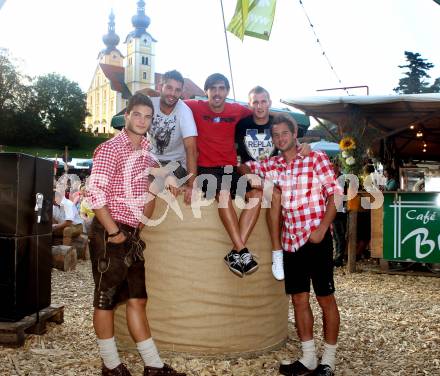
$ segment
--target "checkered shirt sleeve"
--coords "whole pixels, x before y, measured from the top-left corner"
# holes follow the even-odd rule
[[[277,173],[276,169],[277,167],[276,158],[265,158],[264,160],[258,161],[251,160],[246,162],[245,165],[249,167],[251,171],[251,173],[260,176],[261,178],[265,178],[273,180],[276,180]]]
[[[93,158],[93,165],[91,175],[90,175],[87,187],[88,187],[86,196],[89,204],[92,209],[97,209],[101,208],[107,204],[107,198],[110,194],[111,186],[110,182],[115,173],[117,165],[117,154],[113,148],[109,147],[109,144],[104,143],[104,144],[99,145],[95,151]]]
[[[332,195],[343,195],[343,190],[338,183],[335,175],[333,166],[328,157],[324,152],[317,151],[315,161],[314,170],[322,186],[323,196],[327,202],[328,197]]]

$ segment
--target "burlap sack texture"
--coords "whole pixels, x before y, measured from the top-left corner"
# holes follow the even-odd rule
[[[265,208],[261,211],[259,219],[248,242],[248,247],[257,258],[260,268],[253,274],[240,278],[231,273],[222,259],[231,248],[230,240],[219,218],[216,203],[194,210],[183,203],[181,195],[175,203],[176,211],[181,211],[182,220],[171,207],[165,215],[168,205],[161,199],[157,200],[154,218],[165,218],[158,226],[145,228],[141,235],[147,244],[144,254],[146,262],[146,284],[149,297],[147,308],[147,313],[153,337],[161,351],[178,352],[182,354],[204,356],[222,355],[230,357],[252,355],[277,348],[284,344],[287,337],[288,299],[284,292],[284,284],[274,279],[271,272],[271,245],[265,218]],[[135,346],[128,332],[125,319],[125,304],[117,309],[115,319],[115,335],[121,349],[134,350]]]

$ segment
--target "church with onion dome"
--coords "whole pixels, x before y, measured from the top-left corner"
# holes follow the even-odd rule
[[[147,31],[151,19],[145,13],[145,4],[144,0],[138,0],[137,5],[137,13],[132,18],[132,24],[134,28],[125,38],[126,50],[125,56],[117,47],[120,39],[115,30],[115,17],[113,10],[109,16],[108,31],[103,37],[105,48],[99,52],[97,66],[87,94],[87,107],[89,115],[86,119],[85,126],[87,131],[100,134],[113,133],[114,129],[110,125],[113,116],[125,108],[127,101],[132,94],[140,90],[148,88],[155,89],[154,45],[156,41]]]
[[[154,46],[157,41],[153,38],[147,30],[151,20],[145,13],[145,4],[144,0],[138,0],[137,5],[137,12],[132,18],[133,31],[129,32],[125,39],[126,50],[124,55],[118,48],[120,39],[115,30],[115,16],[112,10],[110,14],[107,33],[102,38],[105,48],[99,52],[97,65],[87,93],[87,105],[88,115],[85,120],[85,130],[97,134],[112,134],[116,131],[111,125],[112,117],[124,110],[127,102],[131,95],[139,91],[152,96],[159,95],[158,91],[161,78],[161,74],[155,71],[155,57]],[[189,79],[185,78],[183,98],[205,95],[203,91]]]

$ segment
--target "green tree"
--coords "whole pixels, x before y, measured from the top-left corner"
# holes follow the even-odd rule
[[[77,83],[69,80],[66,77],[53,73],[37,78],[34,88],[36,95],[36,106],[38,109],[38,115],[42,122],[49,131],[52,146],[63,146],[61,145],[76,146],[79,144],[79,135],[86,113],[86,97]]]
[[[408,65],[399,65],[399,68],[405,68],[409,70],[403,74],[406,76],[399,80],[399,86],[393,89],[397,94],[412,94],[425,93],[440,92],[440,78],[437,78],[431,86],[427,80],[432,77],[427,72],[435,66],[433,64],[422,58],[420,54],[407,51],[404,52]]]
[[[3,114],[7,111],[14,111],[14,112],[22,110],[28,105],[29,95],[28,89],[25,83],[29,78],[23,75],[18,69],[15,61],[11,57],[7,49],[0,48],[0,114]]]
[[[17,145],[36,145],[44,139],[45,135],[45,131],[44,127],[39,120],[34,106],[35,100],[35,93],[30,85],[32,80],[21,73],[17,66],[16,60],[11,57],[6,49],[0,49],[0,144]]]

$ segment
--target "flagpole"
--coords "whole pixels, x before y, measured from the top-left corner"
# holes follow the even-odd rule
[[[231,79],[231,83],[233,98],[235,102],[236,100],[235,91],[234,82],[233,78],[231,61],[229,47],[228,39],[227,34],[227,30],[225,20],[223,4],[223,0],[220,0],[224,29],[226,45],[228,58],[230,73]]]

